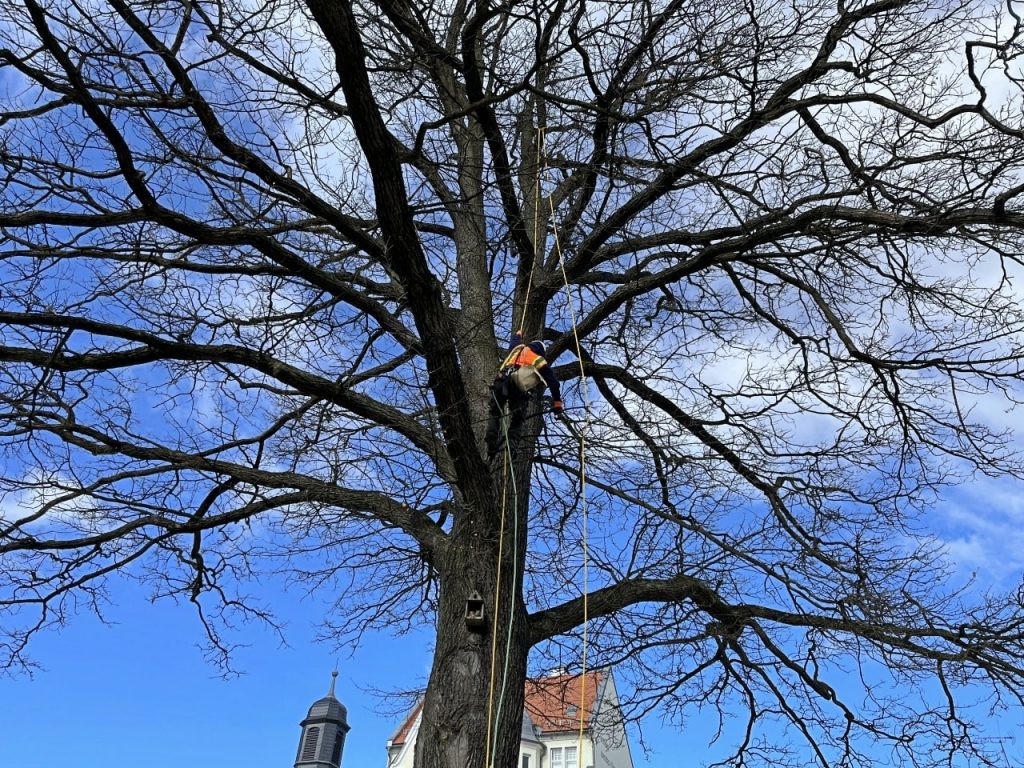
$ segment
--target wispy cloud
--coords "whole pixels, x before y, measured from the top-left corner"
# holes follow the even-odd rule
[[[36,470],[27,474],[19,483],[21,487],[6,493],[0,499],[0,526],[6,527],[13,524],[21,531],[38,535],[51,532],[55,529],[64,530],[69,529],[81,532],[96,532],[102,529],[102,522],[97,513],[96,500],[69,476],[46,476]]]
[[[1019,580],[1024,572],[1024,499],[1015,480],[986,478],[951,492],[945,503],[936,508],[938,513],[934,522],[941,538],[946,542],[949,561],[963,573],[976,573],[982,578],[998,585],[1006,585]]]

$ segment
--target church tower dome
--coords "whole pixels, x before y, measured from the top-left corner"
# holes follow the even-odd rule
[[[328,694],[312,704],[305,719],[300,724],[302,730],[294,768],[340,768],[345,738],[350,728],[347,722],[347,710],[335,696],[335,684],[338,673],[336,669],[332,674],[332,678]]]

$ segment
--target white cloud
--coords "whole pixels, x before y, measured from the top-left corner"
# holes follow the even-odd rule
[[[1021,494],[1017,482],[1011,479],[990,479],[986,478],[950,492],[948,502],[937,507],[936,529],[946,545],[948,560],[964,575],[976,573],[984,580],[1005,585],[1019,580],[1024,572],[1024,498]]]
[[[0,525],[5,526],[24,519],[31,514],[30,510],[22,501],[22,494],[5,493],[0,499]]]
[[[97,532],[102,528],[96,500],[71,477],[51,475],[47,476],[37,470],[30,472],[17,482],[18,490],[7,492],[0,500],[0,522],[6,527],[13,523],[20,532],[37,535],[70,529],[81,532]]]

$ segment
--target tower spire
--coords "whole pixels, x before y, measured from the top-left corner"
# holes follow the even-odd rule
[[[350,729],[347,720],[347,709],[335,696],[336,683],[338,672],[336,663],[328,695],[314,702],[310,708],[307,716],[300,724],[302,731],[294,768],[340,768],[345,737]]]

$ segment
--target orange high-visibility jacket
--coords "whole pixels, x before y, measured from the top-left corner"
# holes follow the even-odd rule
[[[524,344],[519,344],[513,348],[506,358],[501,367],[503,369],[515,366],[534,365],[538,370],[547,365],[547,361],[528,346]]]
[[[544,357],[531,348],[530,344],[523,344],[521,335],[517,334],[513,337],[513,345],[500,368],[499,375],[503,373],[509,368],[530,365],[536,368],[550,391],[552,398],[556,401],[561,401],[560,384]]]

